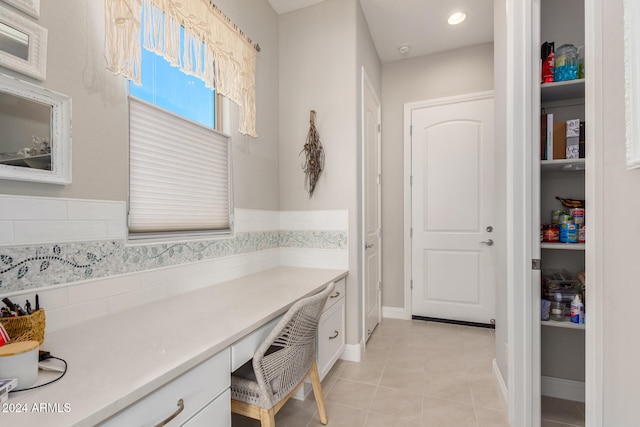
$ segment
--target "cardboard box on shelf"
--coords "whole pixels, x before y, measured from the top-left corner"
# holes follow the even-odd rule
[[[553,159],[566,159],[566,122],[555,122],[553,125]]]
[[[566,121],[566,159],[575,159],[579,158],[579,147],[580,125],[580,119],[572,119]]]

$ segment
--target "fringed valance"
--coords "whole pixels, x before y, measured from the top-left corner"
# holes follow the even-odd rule
[[[238,104],[240,108],[240,133],[256,137],[255,79],[256,49],[249,39],[215,6],[208,0],[105,0],[106,26],[105,54],[108,69],[140,84],[141,50],[141,20],[144,15],[144,47],[166,58],[172,65],[177,66],[184,72],[203,80],[205,84]],[[180,56],[180,27],[184,27],[182,56]]]

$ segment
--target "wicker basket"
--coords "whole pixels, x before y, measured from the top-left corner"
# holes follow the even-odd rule
[[[0,318],[0,322],[7,332],[12,341],[12,342],[35,341],[39,341],[41,345],[44,341],[46,318],[44,309],[40,309],[35,311],[30,315],[6,318]]]

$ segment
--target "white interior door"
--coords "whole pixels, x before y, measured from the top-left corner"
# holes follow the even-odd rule
[[[363,102],[362,121],[363,149],[363,204],[364,216],[363,221],[364,233],[364,254],[363,258],[364,286],[365,339],[368,340],[380,320],[381,314],[381,156],[380,124],[381,110],[380,102],[363,68],[362,75],[362,92]]]
[[[495,315],[494,253],[492,235],[493,225],[494,149],[494,102],[492,97],[472,98],[442,103],[412,110],[412,285],[412,315],[487,324]]]

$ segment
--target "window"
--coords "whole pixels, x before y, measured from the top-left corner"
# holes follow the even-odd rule
[[[186,74],[162,57],[143,48],[141,64],[141,86],[130,81],[130,167],[129,190],[129,238],[146,238],[165,237],[175,234],[181,236],[198,234],[223,233],[228,234],[231,229],[230,165],[229,142],[228,137],[215,131],[215,92],[197,78]],[[181,30],[181,47],[185,33]]]
[[[215,116],[215,93],[213,89],[206,87],[204,82],[195,76],[188,75],[175,66],[171,65],[165,58],[143,47],[141,62],[141,86],[129,81],[129,90],[131,95],[164,109],[213,129],[216,129]],[[184,40],[184,28],[181,28],[181,40]],[[144,20],[143,20],[141,32],[144,33]]]

